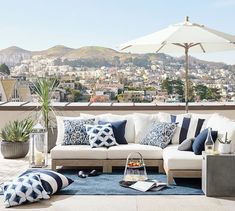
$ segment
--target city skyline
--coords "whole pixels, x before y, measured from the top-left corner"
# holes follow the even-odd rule
[[[0,24],[5,32],[0,35],[1,41],[0,50],[12,46],[17,46],[27,50],[43,50],[56,45],[63,45],[74,48],[91,45],[108,47],[117,50],[119,45],[124,42],[159,30],[171,24],[182,22],[185,15],[189,16],[191,21],[203,24],[211,28],[228,33],[235,34],[235,29],[231,27],[235,18],[233,11],[235,7],[235,0],[221,0],[199,3],[203,1],[192,1],[186,4],[186,1],[179,1],[170,3],[150,0],[146,2],[142,1],[137,2],[133,0],[126,1],[122,0],[118,1],[99,0],[77,1],[72,0],[68,1],[62,0],[58,2],[57,0],[34,2],[27,0],[20,1],[12,0],[0,2],[3,9],[0,15]],[[191,55],[204,60],[225,62],[231,64],[235,64],[235,52],[223,52],[219,53]],[[173,55],[177,57],[182,55]]]

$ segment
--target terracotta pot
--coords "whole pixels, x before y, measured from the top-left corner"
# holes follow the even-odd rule
[[[29,150],[29,141],[25,142],[12,142],[2,141],[1,144],[1,152],[4,158],[11,159],[20,158],[24,158],[27,154]]]

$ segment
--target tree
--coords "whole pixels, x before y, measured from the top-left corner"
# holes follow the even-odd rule
[[[195,87],[195,94],[200,97],[200,100],[207,99],[207,93],[208,89],[207,86],[201,84],[197,84]]]
[[[10,75],[10,70],[8,66],[4,63],[0,65],[0,72],[1,72],[5,74]]]
[[[207,98],[208,100],[212,100],[216,101],[220,100],[221,96],[218,88],[208,88],[207,94]]]
[[[173,93],[173,89],[171,81],[170,82],[169,78],[167,78],[164,80],[163,81],[161,85],[162,90],[166,90],[168,94],[172,94]]]

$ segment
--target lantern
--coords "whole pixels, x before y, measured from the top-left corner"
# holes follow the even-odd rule
[[[48,149],[48,134],[46,129],[39,123],[37,123],[33,128],[32,132],[30,134],[30,167],[33,168],[40,168],[45,167],[47,166],[48,158],[48,153],[47,155]]]
[[[133,152],[128,155],[125,168],[124,176],[123,180],[126,181],[141,181],[149,179],[147,177],[147,176],[145,164],[143,158],[143,156],[138,152]]]

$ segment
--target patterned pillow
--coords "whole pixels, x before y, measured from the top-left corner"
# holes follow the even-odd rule
[[[63,120],[65,132],[64,135],[63,145],[89,145],[89,139],[88,135],[86,131],[85,125],[88,124],[94,124],[94,119],[78,119],[76,120]]]
[[[64,188],[74,182],[73,180],[57,172],[51,170],[43,169],[29,169],[22,174],[23,175],[27,175],[32,173],[36,173],[40,175],[41,182],[43,187],[49,195],[51,195]]]
[[[4,203],[5,207],[17,206],[23,203],[40,201],[38,200],[43,199],[49,199],[50,197],[45,190],[42,185],[40,178],[41,177],[37,174],[32,173],[32,174],[25,175],[17,178],[14,180],[10,182],[6,182],[3,184],[4,198]]]
[[[173,136],[174,132],[176,128],[176,124],[174,123],[170,123],[154,121],[147,133],[147,134],[140,142],[140,144],[146,145],[150,145],[160,147],[163,149],[164,148],[170,143]]]
[[[118,145],[114,136],[112,126],[109,122],[108,124],[100,125],[86,125],[86,129],[87,133],[89,136],[89,141],[92,148],[103,147],[108,147],[116,145]]]

